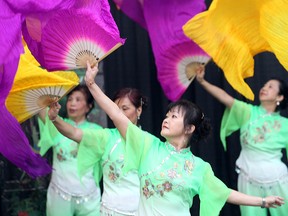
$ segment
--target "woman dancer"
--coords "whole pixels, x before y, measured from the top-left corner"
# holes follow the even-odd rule
[[[95,184],[94,177],[101,175],[100,169],[93,168],[89,169],[80,181],[77,168],[78,154],[78,149],[79,145],[75,142],[59,133],[48,117],[45,109],[39,113],[40,142],[39,140],[40,154],[44,155],[49,148],[53,147],[53,170],[47,194],[46,212],[48,216],[96,216],[100,214],[100,200],[101,194],[99,186]],[[94,100],[88,89],[85,85],[77,85],[67,96],[66,106],[68,117],[63,119],[67,124],[81,129],[88,128],[95,130],[95,131],[103,128],[97,124],[87,121],[87,116],[94,106]]]
[[[236,162],[238,177],[238,190],[246,194],[264,197],[270,194],[276,194],[284,197],[288,197],[288,173],[287,166],[281,161],[282,155],[281,149],[288,149],[288,119],[284,117],[280,116],[279,110],[284,109],[287,104],[288,89],[286,85],[282,80],[275,78],[268,80],[259,92],[260,105],[256,106],[237,100],[232,97],[223,90],[216,86],[208,82],[204,79],[205,71],[203,66],[199,66],[196,79],[205,90],[226,106],[226,109],[222,120],[221,131],[221,140],[225,144],[225,138],[233,132],[240,129],[240,140],[242,149],[239,157]],[[245,206],[240,206],[241,215],[246,216],[266,216],[268,213],[266,209],[256,208]],[[274,209],[269,209],[271,216],[283,216],[287,215],[288,209],[288,205],[286,204],[280,208]]]

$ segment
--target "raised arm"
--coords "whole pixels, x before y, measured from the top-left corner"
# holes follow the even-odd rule
[[[224,104],[226,107],[231,108],[234,102],[234,98],[220,88],[214,85],[213,85],[204,79],[205,73],[205,67],[201,65],[196,72],[197,72],[196,79],[201,86],[209,93],[214,97],[220,102]]]
[[[59,111],[61,107],[61,105],[57,102],[56,102],[51,105],[49,110],[48,111],[48,116],[51,121],[52,121],[59,132],[70,139],[76,141],[74,142],[80,143],[82,139],[83,133],[83,131],[82,130],[71,125],[64,121],[60,118],[58,116]]]
[[[238,205],[255,206],[259,206],[263,208],[275,208],[284,204],[284,200],[282,197],[276,196],[269,196],[264,198],[253,196],[247,195],[234,190],[232,190],[227,200],[227,202],[233,204]]]
[[[126,133],[129,121],[129,119],[124,115],[116,104],[108,97],[104,94],[100,88],[95,82],[95,76],[97,75],[98,71],[98,64],[92,68],[91,67],[88,61],[87,63],[87,69],[85,77],[85,82],[94,98],[97,103],[106,114],[108,115],[115,125],[124,139],[126,138]]]

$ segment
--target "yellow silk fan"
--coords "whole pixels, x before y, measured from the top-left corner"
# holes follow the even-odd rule
[[[254,56],[265,51],[272,51],[270,44],[269,39],[264,37],[261,31],[264,21],[261,21],[261,15],[263,8],[266,8],[266,4],[271,1],[263,0],[244,0],[240,1],[222,0],[214,0],[211,4],[209,10],[196,15],[187,22],[183,27],[183,32],[203,49],[223,71],[226,78],[233,88],[250,100],[254,100],[254,93],[245,80],[247,78],[254,77]],[[274,19],[274,14],[277,14],[276,10],[270,10],[265,15],[266,18],[270,13]],[[276,5],[281,3],[281,0],[277,1],[272,1]],[[276,38],[275,42],[286,41],[275,37]],[[278,36],[279,31],[275,32],[273,28],[273,34]],[[281,20],[277,16],[278,22],[286,23]],[[284,24],[283,23],[282,28],[278,27],[278,29],[285,29]],[[269,9],[273,9],[274,5],[270,5]],[[286,4],[282,4],[282,8]]]
[[[16,74],[12,88],[7,98],[6,103],[7,108],[16,119],[21,123],[30,118],[41,110],[45,108],[55,101],[57,101],[64,96],[75,87],[79,84],[79,79],[76,73],[71,71],[63,71],[49,72],[39,67],[38,68],[39,64],[34,58],[27,47],[25,47],[25,54],[21,55],[17,73]]]

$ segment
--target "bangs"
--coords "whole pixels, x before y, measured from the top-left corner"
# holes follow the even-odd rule
[[[167,108],[167,109],[166,113],[171,112],[176,112],[183,116],[185,116],[186,112],[187,111],[185,106],[181,105],[182,104],[171,103]]]

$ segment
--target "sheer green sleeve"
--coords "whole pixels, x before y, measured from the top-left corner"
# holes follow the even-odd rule
[[[105,146],[107,145],[109,140],[109,136],[113,136],[114,135],[109,132],[109,129],[83,129],[83,137],[80,143],[79,144],[78,157],[77,155],[78,161],[78,168],[79,176],[81,177],[86,174],[89,170],[93,169],[94,171],[94,177],[95,181],[98,185],[102,176],[101,160],[102,156],[103,155],[105,150]]]
[[[231,189],[230,189],[221,181],[215,176],[210,165],[208,164],[207,164],[203,178],[203,182],[201,186],[199,194],[200,202],[200,216],[214,216],[219,215],[220,212],[227,200],[231,192]]]
[[[40,155],[44,156],[43,155],[57,142],[55,142],[55,138],[59,133],[57,129],[54,125],[50,120],[46,112],[45,121],[45,125],[39,117],[38,119],[39,131],[40,135],[40,139],[38,143],[38,145],[40,148]]]
[[[252,105],[246,103],[235,99],[233,104],[231,108],[226,108],[223,115],[221,123],[220,134],[220,138],[224,147],[225,151],[226,149],[226,137],[230,135],[241,128],[241,126],[248,122],[250,118],[252,107]]]
[[[288,160],[288,143],[287,141],[286,148],[286,152],[287,158]]]
[[[152,144],[155,143],[156,139],[154,136],[142,130],[138,127],[130,122],[128,126],[126,135],[126,139],[124,142],[126,146],[125,147],[125,161],[124,172],[128,172],[130,170],[139,170],[139,167],[141,163],[142,158],[145,158]]]

